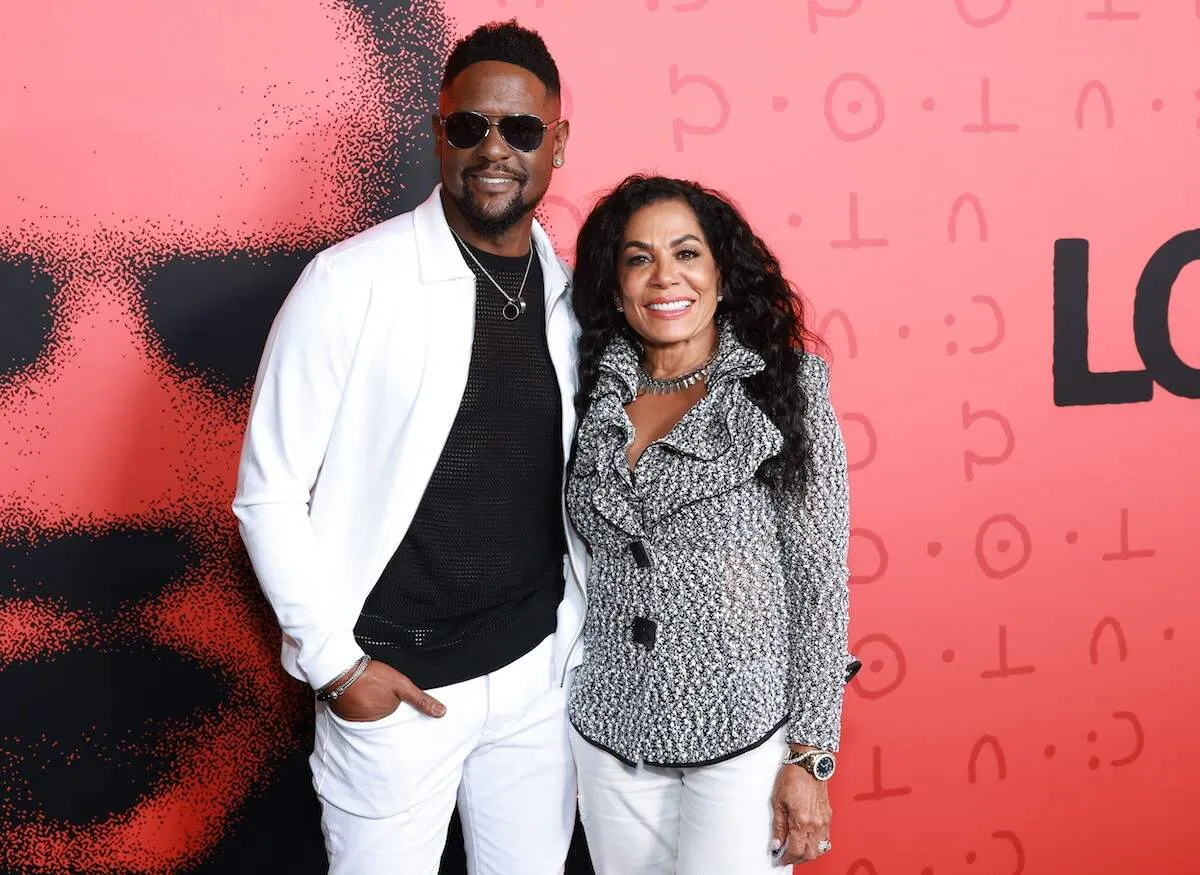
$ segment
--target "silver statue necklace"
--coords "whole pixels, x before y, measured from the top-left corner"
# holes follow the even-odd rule
[[[450,227],[450,231],[463,250],[503,296],[506,300],[506,304],[501,308],[501,314],[506,321],[513,321],[526,311],[527,303],[523,297],[533,258],[534,246],[531,237],[529,256],[520,288],[515,296],[510,295],[492,275],[486,269],[459,235]]]
[[[660,380],[650,377],[639,364],[637,372],[638,393],[661,395],[669,394],[685,390],[702,380],[706,380],[712,365],[718,353],[715,349],[711,356],[698,368],[690,372],[674,378]]]

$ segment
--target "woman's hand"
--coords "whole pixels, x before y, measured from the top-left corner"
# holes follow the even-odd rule
[[[832,811],[826,782],[819,781],[798,765],[783,765],[779,769],[771,799],[773,814],[772,850],[781,865],[789,865],[815,859],[828,850],[828,843]]]

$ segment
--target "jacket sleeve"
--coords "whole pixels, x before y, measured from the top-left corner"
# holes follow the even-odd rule
[[[309,515],[310,497],[323,461],[366,314],[366,293],[337,288],[327,254],[320,254],[309,263],[287,297],[270,330],[256,380],[240,463],[233,509],[256,576],[284,635],[297,645],[299,668],[312,687],[319,688],[350,667],[363,653],[351,631],[336,619],[342,613],[334,609],[338,581],[316,538]]]
[[[788,741],[836,751],[839,744],[843,693],[849,656],[847,650],[849,607],[847,554],[849,533],[849,503],[846,453],[842,433],[830,400],[828,367],[819,356],[803,353],[801,376],[807,400],[805,423],[811,454],[803,491],[786,494],[781,499],[780,528],[785,580],[789,588],[792,663],[790,680],[791,714],[787,730]]]

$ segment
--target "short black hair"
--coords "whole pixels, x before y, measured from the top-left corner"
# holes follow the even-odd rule
[[[457,76],[471,65],[485,61],[498,61],[521,67],[536,76],[553,96],[561,96],[561,87],[558,68],[543,39],[537,32],[519,25],[515,19],[503,22],[493,22],[482,25],[455,44],[446,63],[441,90],[446,90]]]

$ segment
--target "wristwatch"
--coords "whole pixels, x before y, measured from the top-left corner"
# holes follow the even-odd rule
[[[829,781],[836,769],[836,758],[832,753],[820,750],[810,750],[798,754],[790,750],[783,760],[783,765],[797,765],[803,768],[819,781]]]

